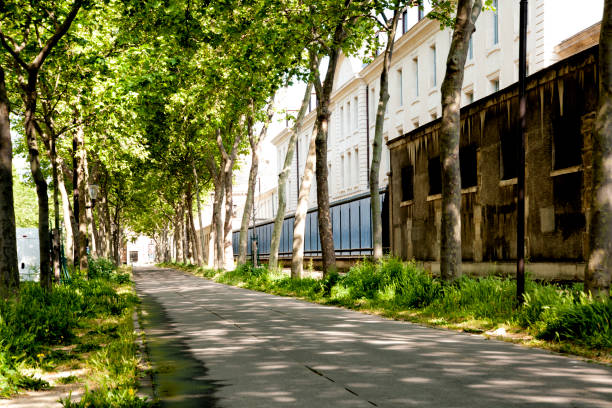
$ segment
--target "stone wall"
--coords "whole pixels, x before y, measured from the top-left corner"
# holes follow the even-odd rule
[[[586,223],[590,199],[591,161],[591,140],[597,100],[597,46],[528,77],[527,89],[526,180],[526,254],[530,262],[583,262],[587,254]],[[461,159],[463,188],[462,193],[462,253],[465,262],[503,262],[516,258],[516,187],[518,120],[518,88],[515,84],[463,108],[461,112]],[[393,253],[403,258],[434,262],[439,260],[441,204],[437,179],[440,171],[436,159],[439,155],[438,134],[441,124],[439,119],[390,141],[391,171],[390,189],[391,199],[391,244]]]

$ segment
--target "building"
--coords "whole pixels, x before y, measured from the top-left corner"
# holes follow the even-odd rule
[[[332,112],[328,145],[329,188],[335,246],[338,256],[362,256],[371,252],[370,220],[365,213],[369,207],[368,178],[382,58],[378,57],[368,64],[363,64],[360,58],[342,56],[338,62],[330,108]],[[423,17],[428,12],[410,8],[402,15],[401,31],[397,35],[390,75],[390,97],[385,118],[383,137],[386,142],[411,132],[438,119],[441,113],[440,90],[452,33],[449,29],[440,30],[440,23]],[[515,83],[518,79],[518,36],[519,2],[494,1],[496,11],[484,10],[476,23],[476,31],[472,39],[466,65],[463,89],[463,106],[467,106]],[[596,38],[592,33],[603,9],[602,0],[585,0],[577,14],[570,0],[531,0],[529,6],[528,41],[527,46],[528,72],[533,74],[549,66],[558,60],[591,45]],[[281,240],[281,255],[289,256],[292,228],[291,217],[296,208],[299,182],[303,173],[304,163],[316,115],[312,111],[307,115],[298,139],[287,189],[288,212]],[[307,223],[306,254],[318,255],[318,240],[316,228],[316,187],[312,187],[309,204],[311,209]],[[276,166],[280,170],[290,136],[289,128],[284,128],[271,140],[276,149]],[[256,198],[257,207],[271,209],[274,216],[276,187],[272,186]],[[380,177],[381,188],[387,185],[390,166],[389,149],[385,146],[383,150]],[[271,222],[261,221],[259,225],[260,249],[265,256]],[[575,36],[576,32],[583,38],[579,42]],[[291,105],[288,110],[296,110],[298,106]],[[383,209],[388,208],[383,197]]]
[[[597,50],[595,46],[529,76],[527,83],[526,152],[526,235],[525,252],[529,263],[527,267],[537,278],[576,280],[584,276],[584,262],[588,255],[587,222],[591,198],[592,140],[598,95]],[[494,271],[511,274],[515,272],[517,215],[516,210],[518,159],[518,85],[514,84],[462,109],[460,151],[462,190],[462,205],[461,210],[463,271],[476,274]],[[434,271],[439,269],[442,203],[441,193],[441,170],[438,137],[441,121],[437,120],[388,142],[391,153],[390,209],[392,253],[405,259],[423,260]]]

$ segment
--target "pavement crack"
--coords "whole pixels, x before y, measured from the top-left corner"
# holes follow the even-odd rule
[[[329,377],[317,370],[307,365],[304,365],[307,369],[316,374],[330,381],[331,382],[335,383],[336,381]]]

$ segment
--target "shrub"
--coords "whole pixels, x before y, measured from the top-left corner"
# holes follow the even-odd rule
[[[88,263],[88,279],[95,279],[99,278],[106,279],[111,279],[111,275],[116,269],[116,268],[112,261],[104,258],[89,258]]]

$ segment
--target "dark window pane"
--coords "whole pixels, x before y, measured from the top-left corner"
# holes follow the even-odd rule
[[[477,158],[476,145],[470,145],[460,149],[460,161],[461,183],[461,188],[467,188],[477,186]]]
[[[441,166],[439,157],[429,159],[428,165],[429,183],[429,195],[435,195],[441,193]]]
[[[413,166],[409,165],[402,168],[401,171],[402,198],[402,202],[403,201],[413,200]]]

